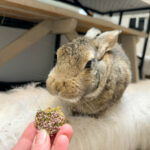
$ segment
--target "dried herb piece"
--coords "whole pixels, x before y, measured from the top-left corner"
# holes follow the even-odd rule
[[[55,107],[57,108],[48,108],[45,110],[44,111],[40,110],[36,113],[35,121],[35,125],[37,129],[45,129],[49,134],[50,135],[52,136],[58,132],[60,126],[62,126],[66,121],[64,114],[61,110],[60,107]]]

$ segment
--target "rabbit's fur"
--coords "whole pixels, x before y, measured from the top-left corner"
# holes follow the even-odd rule
[[[97,36],[97,31],[96,34],[92,29],[83,37],[78,38],[69,43],[66,44],[59,48],[57,52],[57,63],[50,73],[47,80],[47,86],[51,94],[56,96],[65,101],[68,106],[73,113],[96,116],[100,115],[111,105],[119,101],[125,89],[130,81],[131,76],[130,69],[130,65],[128,59],[122,49],[117,43],[119,31],[111,31],[103,33]],[[91,66],[86,67],[87,63],[91,63]],[[90,33],[95,33],[95,37]],[[98,31],[97,29],[94,30]]]
[[[53,107],[61,105],[69,122],[73,126],[74,134],[70,146],[70,150],[135,150],[138,148],[145,150],[150,150],[150,105],[149,96],[139,94],[141,90],[134,85],[132,86],[133,92],[128,86],[127,90],[122,98],[121,97],[130,80],[131,75],[129,61],[119,45],[116,44],[119,31],[107,32],[97,36],[97,30],[94,34],[90,33],[96,30],[92,29],[87,33],[85,37],[79,38],[70,43],[63,46],[58,50],[57,57],[57,63],[53,70],[50,73],[47,80],[47,85],[49,92],[42,88],[37,88],[31,85],[23,88],[15,89],[7,93],[0,93],[0,132],[1,130],[0,139],[0,149],[9,150],[20,135],[29,122],[33,120],[36,112],[39,108],[43,109],[49,106]],[[87,62],[92,59],[92,65],[86,65]]]

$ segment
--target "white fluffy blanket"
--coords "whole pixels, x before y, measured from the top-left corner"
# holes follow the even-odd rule
[[[114,106],[102,117],[98,119],[87,117],[71,117],[63,105],[64,109],[67,116],[75,131],[70,147],[71,150],[133,150],[137,148],[146,149],[146,148],[150,149],[150,85],[150,81],[143,81],[136,84],[130,84],[125,93],[122,100],[119,104]],[[34,121],[35,112],[39,109],[43,109],[52,106],[61,105],[57,100],[48,93],[46,89],[38,87],[35,87],[35,84],[31,84],[24,87],[17,88],[8,92],[1,92],[0,95],[0,150],[10,150],[17,140],[29,122]]]

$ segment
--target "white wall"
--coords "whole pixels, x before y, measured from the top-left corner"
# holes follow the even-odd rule
[[[115,24],[118,24],[119,20],[119,14],[118,13],[112,14],[114,15],[110,17],[109,15],[101,15],[96,13],[95,12],[93,17],[103,19],[109,21],[110,21]]]
[[[148,22],[149,12],[147,11],[138,11],[134,12],[127,12],[123,14],[122,22],[121,25],[127,27],[128,27],[130,19],[131,18],[135,18],[139,19],[139,17],[144,17],[145,19],[145,24],[144,29],[146,32]],[[140,56],[142,55],[144,40],[144,38],[140,38],[137,44],[137,55]],[[146,55],[149,55],[150,57],[150,43],[148,43],[147,47],[147,51]]]
[[[54,50],[54,35],[48,35],[41,40],[30,47],[24,50],[24,51],[2,66],[0,66],[0,81],[12,82],[19,81],[28,81],[35,80],[33,81],[40,80],[44,80],[46,79],[50,69],[51,69],[53,64]],[[1,48],[8,44],[9,42],[14,40],[26,31],[27,30],[13,28],[7,27],[2,27],[1,25],[0,30],[0,48]]]

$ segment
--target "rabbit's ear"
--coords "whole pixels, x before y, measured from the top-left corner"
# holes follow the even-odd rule
[[[101,34],[101,31],[99,29],[95,28],[90,28],[85,35],[85,37],[90,38],[88,39],[93,39]]]
[[[105,32],[103,33],[99,36],[93,41],[95,46],[97,47],[98,51],[99,55],[98,53],[99,57],[100,57],[108,51],[112,49],[114,47],[118,40],[118,37],[121,32],[122,31],[116,30],[112,31]]]

